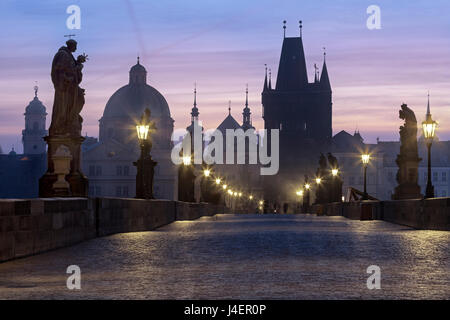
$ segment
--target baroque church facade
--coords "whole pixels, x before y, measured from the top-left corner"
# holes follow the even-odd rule
[[[132,164],[140,157],[140,150],[135,126],[146,108],[151,111],[151,118],[155,123],[156,131],[149,134],[153,144],[151,154],[156,163],[154,181],[154,197],[160,199],[177,199],[177,178],[176,169],[171,160],[173,121],[168,104],[163,95],[153,87],[147,84],[147,71],[138,59],[137,64],[132,67],[129,72],[129,83],[119,89],[111,96],[106,105],[103,114],[99,122],[99,141],[84,142],[82,162],[83,173],[89,178],[89,196],[135,197],[136,167]]]

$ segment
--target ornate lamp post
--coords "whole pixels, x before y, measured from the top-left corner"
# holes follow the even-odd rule
[[[141,152],[140,157],[137,162],[132,163],[137,167],[136,184],[136,198],[145,199],[153,199],[153,184],[154,168],[158,162],[153,161],[150,154],[152,144],[149,138],[150,129],[154,127],[150,121],[150,110],[146,108],[139,124],[136,125],[137,135],[139,142]]]
[[[437,125],[436,121],[432,121],[431,112],[430,114],[429,103],[426,116],[426,120],[422,122],[423,133],[426,143],[428,151],[428,173],[426,191],[425,198],[434,198],[434,188],[431,181],[431,148],[432,144],[435,134],[435,130]]]
[[[363,195],[362,200],[368,200],[367,185],[367,170],[368,164],[370,160],[370,155],[368,154],[362,154],[361,157],[363,165],[364,171],[364,191]]]

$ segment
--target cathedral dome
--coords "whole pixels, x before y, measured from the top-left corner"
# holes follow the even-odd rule
[[[108,101],[104,110],[103,116],[104,118],[115,117],[130,117],[134,119],[140,118],[145,108],[149,108],[151,112],[151,116],[157,118],[163,118],[170,117],[170,110],[167,102],[160,92],[146,83],[146,77],[147,73],[145,68],[140,64],[138,59],[138,63],[130,69],[130,77],[129,84],[122,87],[113,94]]]

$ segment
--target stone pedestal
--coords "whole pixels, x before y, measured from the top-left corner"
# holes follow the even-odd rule
[[[418,184],[418,167],[421,160],[417,155],[412,155],[408,159],[398,154],[396,161],[399,168],[397,175],[397,180],[399,183],[394,192],[392,196],[392,200],[416,199],[423,198],[420,188]]]
[[[48,136],[43,139],[48,143],[47,160],[47,172],[39,179],[39,197],[66,197],[70,196],[75,197],[88,197],[88,180],[81,171],[80,165],[81,161],[81,145],[85,138],[80,136],[76,137],[63,135],[57,135],[55,136]],[[53,187],[58,179],[58,175],[55,171],[55,162],[58,158],[54,159],[56,151],[62,146],[67,147],[72,157],[70,161],[70,168],[69,172],[65,177],[65,179],[69,185],[69,189],[65,191],[59,190]]]

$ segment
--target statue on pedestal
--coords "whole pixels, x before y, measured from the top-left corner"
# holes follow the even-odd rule
[[[405,120],[404,125],[400,127],[400,152],[397,157],[396,162],[399,168],[396,177],[398,184],[392,197],[394,200],[422,198],[420,191],[420,187],[418,184],[418,169],[419,163],[422,159],[418,155],[417,132],[417,121],[414,112],[403,103],[399,112],[399,118]]]
[[[84,89],[78,86],[82,80],[82,74],[83,64],[87,59],[87,54],[79,55],[76,60],[72,54],[77,48],[77,41],[70,39],[66,42],[66,46],[61,47],[55,55],[52,64],[51,76],[55,91],[51,125],[49,129],[49,135],[43,139],[48,143],[47,160],[47,171],[43,177],[39,180],[39,197],[69,196],[80,197],[86,197],[88,192],[88,181],[81,171],[80,161],[81,149],[81,143],[85,140],[81,135],[82,119],[80,113],[85,103],[84,96]],[[65,194],[61,195],[53,186],[58,179],[58,175],[55,172],[55,163],[53,157],[58,149],[62,145],[67,147],[72,157],[70,164],[70,172],[64,177],[70,186]]]

